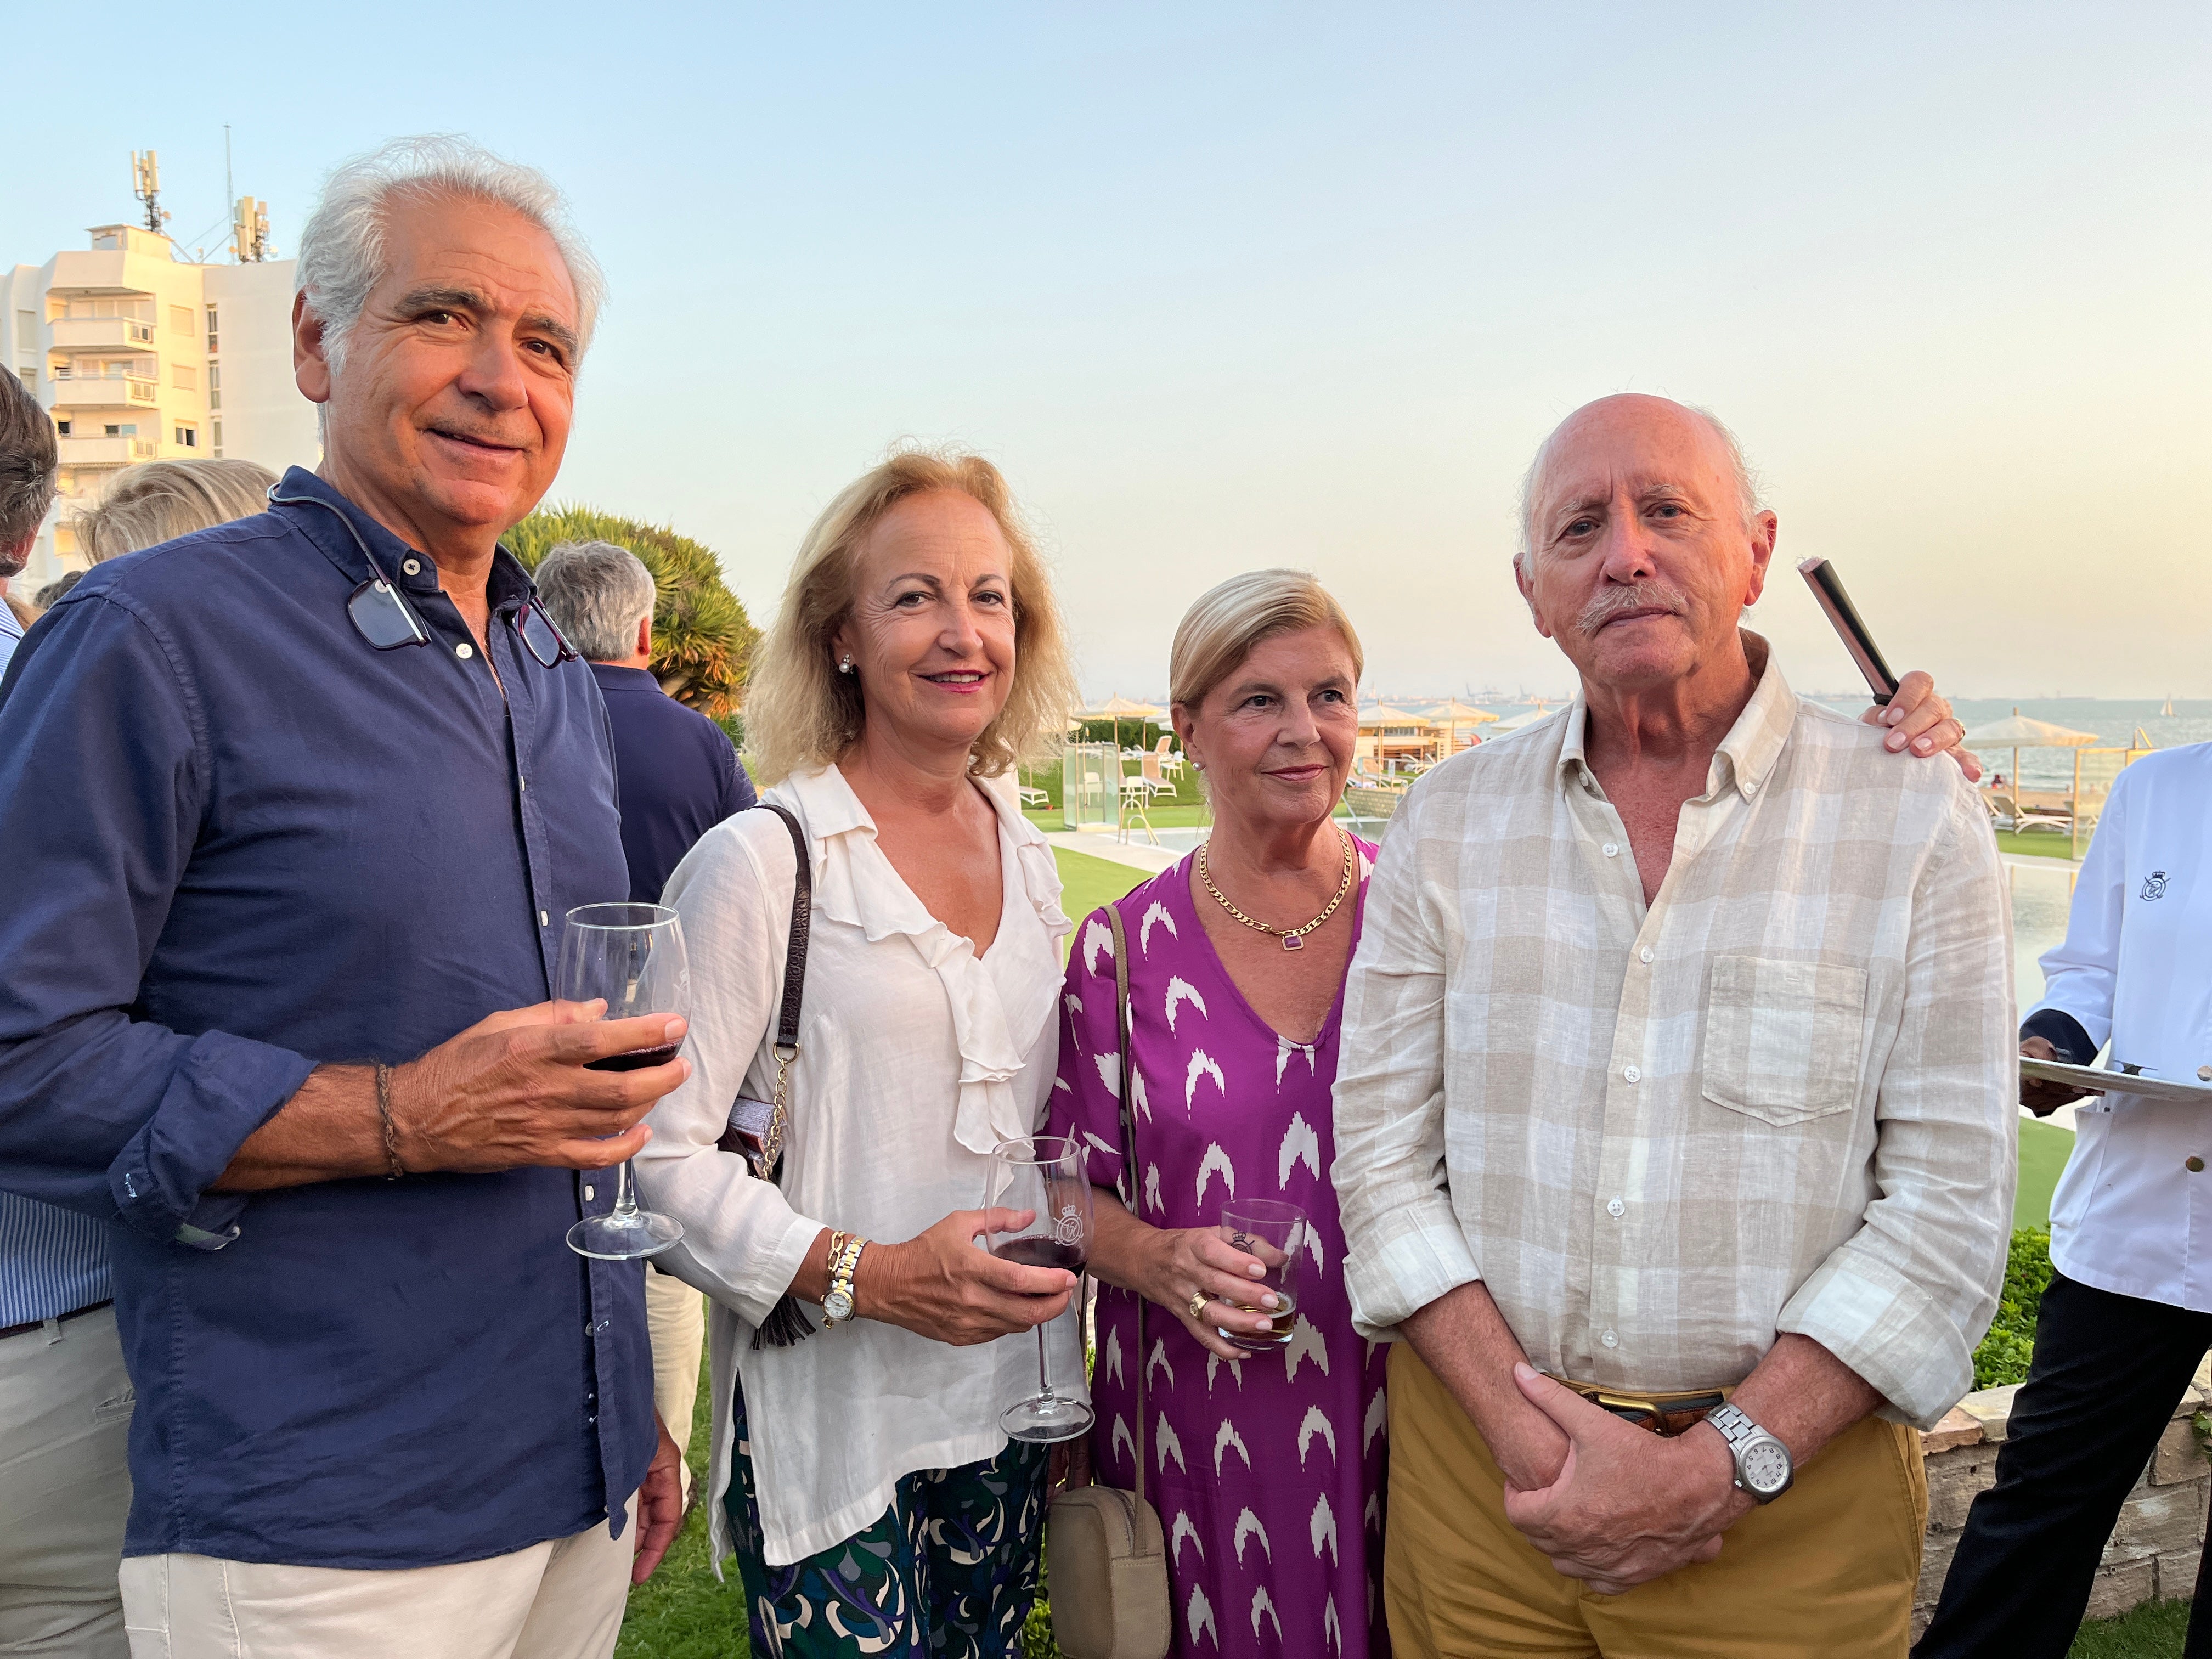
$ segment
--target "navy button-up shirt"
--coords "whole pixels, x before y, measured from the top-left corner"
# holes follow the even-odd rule
[[[590,667],[606,702],[617,761],[621,828],[633,902],[658,903],[670,874],[705,831],[755,803],[755,791],[726,733],[712,720],[665,694],[653,675],[645,671],[595,662]]]
[[[118,1325],[138,1400],[129,1442],[134,1494],[125,1550],[349,1568],[400,1568],[487,1558],[620,1519],[656,1443],[641,1265],[586,1262],[562,1239],[579,1215],[611,1208],[614,1176],[549,1169],[334,1182],[246,1195],[206,1189],[319,1061],[407,1060],[495,1011],[546,1000],[565,910],[628,892],[605,709],[586,663],[543,667],[522,645],[514,618],[532,590],[520,564],[501,554],[489,580],[491,672],[434,568],[313,476],[295,468],[270,512],[95,567],[25,641],[0,688],[0,841],[15,862],[14,900],[0,919],[0,1187],[112,1221]],[[356,532],[409,595],[433,637],[428,646],[374,651],[348,620],[347,597],[370,573]]]

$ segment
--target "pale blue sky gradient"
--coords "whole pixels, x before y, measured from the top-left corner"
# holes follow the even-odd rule
[[[1103,7],[592,8],[494,3],[432,15],[245,5],[102,23],[136,45],[102,70],[81,15],[50,9],[10,21],[18,94],[1,113],[0,259],[38,263],[94,223],[130,216],[128,152],[157,147],[179,237],[223,218],[222,123],[234,124],[237,190],[268,198],[279,252],[289,254],[319,177],[336,160],[401,132],[457,130],[550,172],[568,191],[612,284],[557,497],[666,520],[716,546],[757,618],[772,613],[793,547],[825,499],[902,434],[974,444],[1000,461],[1047,533],[1093,692],[1158,693],[1174,622],[1204,585],[1261,562],[1310,567],[1344,599],[1367,640],[1370,690],[1559,689],[1570,678],[1512,592],[1513,497],[1526,458],[1557,419],[1589,398],[1632,387],[1710,405],[1741,433],[1782,519],[1782,556],[1833,556],[1893,659],[1929,666],[1960,693],[2212,696],[2212,542],[2203,528],[2212,427],[2210,14],[2199,5],[1839,8]],[[1852,674],[1792,574],[1757,611],[1801,687],[1846,687]]]

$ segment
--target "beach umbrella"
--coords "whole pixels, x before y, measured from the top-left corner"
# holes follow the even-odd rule
[[[1457,746],[1460,731],[1463,726],[1476,726],[1497,721],[1498,717],[1486,710],[1472,707],[1456,700],[1449,701],[1426,711],[1426,716],[1432,723],[1447,730],[1446,752]]]
[[[2021,715],[2016,707],[2009,718],[1978,726],[1966,732],[1962,740],[1969,749],[2009,749],[2014,756],[2010,780],[2015,801],[2020,791],[2019,750],[2028,747],[2084,748],[2100,743],[2099,735]]]
[[[1498,728],[1499,732],[1517,731],[1547,718],[1549,712],[1540,700],[1534,707],[1500,720]]]
[[[1119,749],[1119,725],[1123,719],[1136,718],[1140,723],[1140,736],[1144,720],[1156,720],[1165,714],[1165,710],[1150,703],[1133,701],[1116,696],[1085,713],[1085,719],[1110,719],[1114,721],[1115,746]]]

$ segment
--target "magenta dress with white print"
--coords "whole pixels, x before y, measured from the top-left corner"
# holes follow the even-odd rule
[[[1385,1443],[1384,1352],[1354,1334],[1341,1269],[1344,1246],[1329,1171],[1334,1154],[1331,1097],[1341,1023],[1341,991],[1313,1043],[1291,1043],[1262,1022],[1231,980],[1193,908],[1188,858],[1118,902],[1129,946],[1139,1217],[1164,1229],[1214,1225],[1229,1199],[1283,1199],[1304,1207],[1312,1223],[1292,1341],[1286,1349],[1231,1364],[1206,1352],[1172,1315],[1153,1307],[1145,1316],[1151,1433],[1147,1492],[1169,1534],[1176,1656],[1321,1654],[1374,1659],[1388,1654],[1380,1593]],[[1067,969],[1059,1079],[1053,1095],[1052,1129],[1086,1140],[1093,1182],[1122,1188],[1115,969],[1110,928],[1097,912],[1079,927]],[[1136,1300],[1128,1291],[1103,1289],[1092,1389],[1098,1419],[1091,1446],[1099,1480],[1125,1488],[1133,1486]],[[1362,842],[1354,939],[1375,849]]]

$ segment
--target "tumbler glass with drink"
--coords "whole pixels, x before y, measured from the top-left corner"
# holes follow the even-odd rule
[[[1267,1318],[1272,1322],[1264,1333],[1215,1327],[1222,1337],[1239,1348],[1263,1353],[1288,1346],[1294,1330],[1297,1304],[1297,1279],[1300,1258],[1304,1253],[1309,1219],[1299,1206],[1277,1200],[1249,1200],[1229,1203],[1222,1209],[1218,1231],[1225,1242],[1262,1264],[1263,1273],[1249,1280],[1236,1305],[1242,1311]],[[1272,1294],[1274,1304],[1268,1306],[1262,1298]]]

